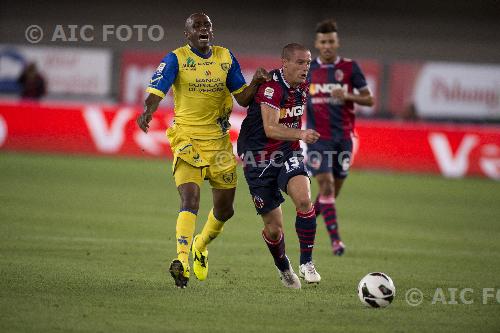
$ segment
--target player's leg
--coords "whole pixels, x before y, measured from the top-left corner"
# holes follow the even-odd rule
[[[285,250],[285,239],[283,229],[283,219],[280,205],[270,211],[261,215],[264,223],[264,228],[262,232],[262,236],[274,260],[275,266],[277,267],[281,281],[286,287],[300,290],[301,286],[300,280],[294,272],[286,255]]]
[[[208,252],[207,245],[217,238],[223,230],[224,225],[234,214],[233,204],[235,195],[235,188],[225,189],[220,189],[212,188],[213,198],[213,208],[209,213],[207,220],[203,228],[202,232],[195,237],[193,245],[193,269],[197,278],[201,281],[205,280],[208,274]]]
[[[319,188],[319,194],[317,200],[317,205],[319,206],[319,210],[324,219],[325,225],[330,238],[334,254],[339,255],[341,254],[341,242],[338,230],[337,218],[335,200],[335,188],[336,184],[332,171],[327,173],[321,173],[316,175]]]
[[[311,201],[310,182],[309,178],[304,175],[300,174],[294,176],[288,180],[287,189],[287,193],[292,199],[295,205],[297,214],[296,217],[295,226],[299,241],[300,247],[300,259],[299,274],[309,283],[318,283],[321,279],[315,268],[312,258],[312,254],[314,246],[316,231],[316,219],[315,210]]]
[[[335,198],[338,198],[341,189],[345,180],[345,178],[335,178],[334,176],[334,194]]]
[[[351,163],[351,158],[353,145],[351,139],[344,139],[335,143],[335,149],[338,153],[332,164],[332,176],[334,180],[334,193],[333,197],[324,198],[326,203],[322,204],[322,209],[326,212],[324,216],[329,213],[332,223],[328,223],[325,216],[325,222],[327,225],[328,231],[331,237],[333,254],[339,256],[343,255],[345,251],[345,246],[340,237],[339,227],[335,202],[339,195],[341,189],[348,174]]]
[[[294,272],[289,260],[285,252],[285,241],[282,218],[281,205],[284,201],[283,197],[278,186],[277,179],[281,168],[273,165],[269,160],[265,165],[248,163],[244,168],[244,172],[256,211],[262,217],[264,224],[264,228],[262,231],[262,237],[268,248],[276,266],[281,280],[285,287],[297,289],[301,288],[300,280]]]
[[[174,173],[175,180],[181,201],[180,208],[176,223],[176,236],[177,256],[172,262],[169,269],[177,287],[181,288],[185,288],[189,279],[190,274],[189,259],[189,255],[194,233],[196,219],[199,207],[200,193],[200,185],[203,181],[204,173],[202,168],[195,167],[179,158],[176,162]]]
[[[196,236],[193,245],[193,267],[196,277],[200,280],[205,280],[208,274],[208,252],[207,245],[215,239],[223,230],[224,224],[234,215],[233,204],[237,182],[236,161],[232,151],[232,145],[228,137],[218,140],[212,140],[204,142],[194,141],[200,148],[210,161],[210,165],[207,170],[206,177],[209,181],[212,187],[213,199],[213,207],[208,216],[201,233]]]

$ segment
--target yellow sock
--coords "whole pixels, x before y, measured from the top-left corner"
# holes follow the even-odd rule
[[[213,208],[209,214],[206,222],[201,233],[201,237],[197,237],[195,247],[200,251],[206,251],[206,246],[222,232],[224,224],[224,222],[217,220],[213,214]]]
[[[181,211],[178,216],[176,226],[177,253],[178,259],[184,263],[188,263],[188,261],[194,230],[195,232],[195,223],[197,215],[193,214],[192,212],[186,211]]]

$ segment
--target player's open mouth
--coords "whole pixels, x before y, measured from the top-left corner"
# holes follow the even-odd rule
[[[207,34],[200,34],[199,37],[199,41],[204,42],[208,42],[209,40],[209,35]]]

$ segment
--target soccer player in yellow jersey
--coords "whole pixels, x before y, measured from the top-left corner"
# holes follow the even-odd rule
[[[207,245],[220,234],[226,221],[234,215],[233,206],[237,181],[236,170],[236,163],[228,133],[230,114],[232,110],[232,95],[241,106],[249,105],[259,85],[268,79],[268,73],[260,67],[256,72],[251,82],[247,87],[236,58],[228,49],[212,45],[213,35],[212,24],[209,17],[204,14],[196,13],[189,16],[185,25],[185,36],[189,43],[167,54],[154,73],[147,90],[149,94],[145,102],[145,110],[137,119],[137,124],[146,133],[153,114],[172,85],[174,96],[174,125],[166,130],[174,157],[173,164],[173,173],[181,201],[181,205],[176,225],[177,256],[172,262],[169,269],[177,287],[185,288],[190,276],[189,255],[191,249],[193,254],[193,270],[198,280],[205,280],[208,272],[208,254]],[[213,200],[213,208],[210,213],[201,233],[193,239],[200,198],[200,186],[206,178],[212,186]]]

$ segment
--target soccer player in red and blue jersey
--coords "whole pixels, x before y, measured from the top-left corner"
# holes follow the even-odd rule
[[[285,244],[281,204],[284,200],[280,190],[291,197],[296,207],[296,215],[295,226],[300,245],[300,258],[299,275],[308,283],[318,283],[321,278],[315,268],[312,258],[316,228],[316,217],[310,194],[310,181],[304,165],[299,140],[309,143],[314,143],[320,137],[314,129],[301,130],[301,117],[304,112],[307,96],[308,84],[306,80],[311,61],[310,51],[298,44],[293,43],[284,47],[282,54],[282,69],[270,71],[271,80],[260,85],[243,122],[238,140],[238,153],[243,160],[244,172],[257,213],[261,215],[264,225],[262,236],[271,253],[283,284],[287,287],[297,289],[301,288],[300,280],[294,272],[285,251]]]
[[[374,102],[373,97],[367,85],[365,77],[359,66],[355,61],[339,56],[337,52],[340,45],[336,23],[332,20],[324,20],[317,25],[316,32],[315,46],[320,55],[312,62],[308,77],[310,84],[310,93],[307,104],[307,128],[317,130],[322,137],[316,142],[308,145],[309,166],[319,185],[319,194],[315,202],[316,213],[323,215],[327,229],[331,239],[333,253],[340,256],[344,253],[345,247],[339,235],[335,201],[339,194],[350,167],[353,144],[352,139],[355,123],[354,103],[371,107]]]

